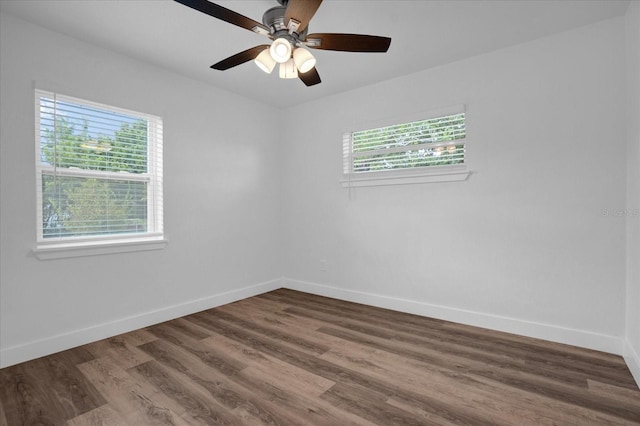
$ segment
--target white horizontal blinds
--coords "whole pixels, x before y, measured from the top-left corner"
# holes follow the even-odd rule
[[[400,124],[374,129],[359,131],[347,134],[351,138],[350,149],[352,159],[350,172],[356,173],[444,165],[460,164],[464,163],[465,149],[465,113],[459,113],[450,115],[413,122]]]
[[[59,176],[43,173],[42,178],[43,208],[43,238],[58,238],[147,232],[147,198],[148,182],[79,177]]]
[[[163,234],[163,207],[164,203],[163,198],[163,124],[161,119],[157,117],[148,117],[148,138],[150,149],[148,153],[148,169],[147,173],[153,178],[151,182],[152,184],[148,189],[147,207],[148,215],[147,219],[150,231]]]
[[[352,151],[353,153],[352,144],[352,134],[347,132],[343,134],[343,171],[345,174],[353,172],[352,171],[351,167],[352,163]]]
[[[124,234],[145,234],[162,232],[162,124],[160,118],[124,110],[47,92],[37,91],[38,150],[40,241],[67,238],[113,236]]]

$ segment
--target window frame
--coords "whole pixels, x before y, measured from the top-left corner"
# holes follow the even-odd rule
[[[434,119],[452,115],[464,113],[466,126],[466,106],[462,104],[413,114],[408,116],[389,118],[358,126],[343,132],[342,147],[343,155],[342,164],[343,176],[340,182],[344,188],[390,185],[465,181],[471,173],[468,167],[468,153],[467,149],[468,137],[456,141],[461,141],[456,145],[465,145],[464,162],[460,164],[427,166],[360,172],[353,172],[354,162],[353,133],[357,132]],[[452,145],[453,140],[444,142],[437,142],[432,146],[445,145]]]
[[[163,121],[161,117],[75,97],[37,88],[34,90],[35,126],[36,216],[36,246],[33,250],[34,255],[42,260],[102,254],[160,249],[165,247],[166,241],[164,233],[163,204]],[[41,97],[51,99],[55,102],[65,102],[143,119],[147,121],[147,169],[146,173],[116,172],[58,167],[42,162],[41,129]],[[89,178],[135,182],[145,182],[147,190],[147,203],[146,232],[138,233],[108,234],[85,236],[53,237],[44,238],[43,215],[43,196],[42,185],[44,175],[52,176]]]

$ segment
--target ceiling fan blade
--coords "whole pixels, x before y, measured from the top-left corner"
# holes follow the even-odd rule
[[[303,81],[306,86],[312,86],[321,83],[321,80],[319,75],[315,67],[309,71],[305,73],[298,73],[298,75],[299,79]]]
[[[354,34],[330,33],[314,33],[307,36],[304,42],[308,47],[317,49],[352,52],[386,52],[390,46],[391,38],[378,36]]]
[[[269,35],[269,28],[258,22],[238,13],[206,0],[174,0],[177,2],[201,12],[224,21],[252,31],[261,34]]]
[[[254,59],[265,49],[269,48],[269,45],[259,45],[234,55],[223,60],[209,67],[218,70],[226,70]]]
[[[302,33],[309,23],[309,22],[316,12],[323,0],[289,0],[286,7],[284,21],[285,25],[289,25],[289,20],[292,19],[300,23],[296,31],[298,34]]]

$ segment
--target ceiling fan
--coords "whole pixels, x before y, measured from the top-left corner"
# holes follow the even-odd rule
[[[280,64],[279,71],[280,78],[299,78],[305,85],[310,86],[320,83],[321,79],[315,67],[316,60],[307,48],[351,52],[387,52],[392,39],[386,37],[367,35],[339,33],[318,33],[308,34],[308,25],[323,0],[276,0],[281,5],[269,9],[265,12],[260,23],[238,13],[206,0],[174,0],[179,3],[216,18],[265,36],[273,41],[269,44],[262,44],[233,55],[211,66],[211,68],[218,70],[226,70],[254,59],[257,66],[267,73],[271,73],[276,64]]]

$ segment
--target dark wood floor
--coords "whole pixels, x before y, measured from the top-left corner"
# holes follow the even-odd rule
[[[287,290],[280,290],[0,370],[0,423],[10,425],[186,425],[222,424],[319,425],[376,424],[380,425],[501,424],[607,425],[640,424],[640,392],[622,359],[618,356],[345,302]]]

